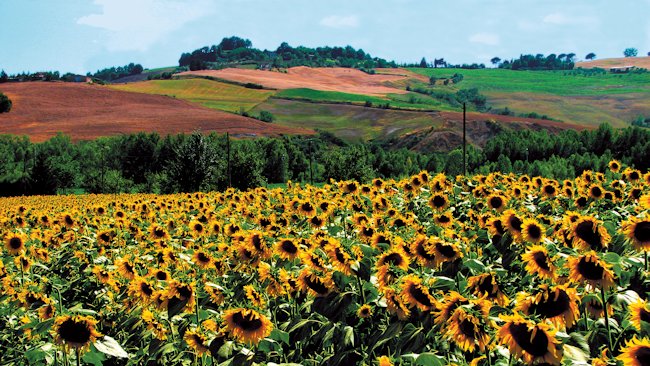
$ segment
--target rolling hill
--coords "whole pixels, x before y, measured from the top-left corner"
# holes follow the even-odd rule
[[[593,68],[597,67],[602,68],[621,67],[628,66],[634,66],[639,68],[643,68],[650,69],[650,55],[645,57],[635,57],[613,58],[602,59],[590,61],[580,62],[576,63],[576,67],[587,68]]]
[[[34,141],[44,141],[59,132],[69,135],[73,140],[88,139],[104,136],[145,131],[163,134],[187,132],[198,130],[249,136],[289,134],[309,134],[314,132],[307,128],[294,128],[265,123],[257,120],[208,108],[182,100],[163,96],[114,90],[103,86],[72,83],[50,82],[25,82],[0,84],[0,91],[8,95],[14,102],[14,107],[10,113],[0,114],[0,133],[23,134],[28,135]]]

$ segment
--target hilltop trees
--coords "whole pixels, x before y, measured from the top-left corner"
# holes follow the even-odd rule
[[[635,48],[626,48],[623,53],[625,57],[636,57],[638,54],[638,50]]]
[[[517,59],[509,61],[505,61],[499,65],[499,68],[518,70],[570,70],[574,68],[574,60],[575,55],[573,52],[568,54],[562,54],[558,55],[552,54],[545,56],[543,54],[529,55],[522,55]]]
[[[490,60],[492,64],[496,66],[497,65],[501,62],[501,59],[498,57],[494,57]]]
[[[12,102],[5,94],[1,93],[0,94],[0,113],[6,113],[10,111],[12,107]]]
[[[590,53],[588,53],[585,57],[585,59],[590,60],[592,60],[596,58],[596,54],[592,52]]]
[[[99,70],[93,74],[89,73],[86,75],[92,77],[106,81],[112,81],[124,77],[128,76],[135,75],[142,73],[144,69],[142,65],[138,64],[131,63],[124,66],[112,67]]]

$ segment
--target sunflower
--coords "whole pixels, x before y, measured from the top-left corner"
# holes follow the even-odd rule
[[[526,241],[530,243],[536,244],[540,242],[544,239],[544,233],[545,231],[541,224],[536,220],[531,218],[523,219],[521,234],[521,238]]]
[[[170,280],[171,277],[168,272],[165,271],[161,269],[150,269],[148,275],[154,278],[159,281],[166,281]]]
[[[636,335],[632,339],[626,342],[625,347],[622,348],[617,359],[622,362],[624,366],[643,366],[650,365],[650,341],[646,338],[638,339]]]
[[[435,250],[434,250],[430,240],[425,235],[419,234],[414,240],[410,246],[410,253],[420,265],[425,267],[434,268],[435,266]]]
[[[328,256],[330,262],[334,268],[336,270],[348,276],[352,274],[352,268],[354,264],[352,257],[337,240],[331,239],[324,249]]]
[[[521,235],[523,221],[517,216],[517,214],[513,209],[509,209],[504,212],[502,216],[502,220],[506,225],[512,237],[517,238]]]
[[[298,211],[302,214],[307,217],[312,217],[316,215],[317,211],[316,210],[316,206],[309,201],[305,201],[300,203],[298,207]]]
[[[428,311],[435,305],[435,299],[430,294],[428,288],[422,284],[422,280],[415,274],[405,276],[402,280],[402,288],[401,295],[404,302],[406,304],[410,307],[416,307],[423,311]]]
[[[45,320],[53,318],[55,314],[56,310],[53,304],[49,301],[50,302],[46,302],[46,304],[40,307],[38,311],[39,317],[41,320]]]
[[[149,232],[149,237],[153,240],[157,241],[162,240],[168,240],[170,236],[165,227],[157,224],[155,224],[150,227]]]
[[[207,234],[207,230],[205,224],[197,220],[192,220],[189,225],[189,226],[190,231],[191,229],[192,237],[197,238],[201,237]]]
[[[501,194],[497,193],[492,193],[494,194],[490,194],[487,198],[487,203],[489,208],[498,212],[501,212],[506,207],[507,203],[507,199]]]
[[[601,250],[607,248],[611,239],[611,237],[601,222],[592,217],[586,216],[581,216],[572,226],[572,231],[571,235],[573,239],[573,244],[577,249],[590,250]]]
[[[615,160],[611,160],[608,164],[609,169],[613,172],[616,173],[617,173],[620,171],[621,167],[621,165],[619,161]]]
[[[391,360],[388,356],[380,356],[377,360],[377,362],[378,366],[393,366],[393,364]]]
[[[225,321],[227,331],[236,339],[240,342],[252,344],[256,345],[262,339],[269,336],[273,328],[271,321],[265,316],[251,309],[238,308],[234,309],[225,310],[223,317]]]
[[[57,343],[80,350],[86,350],[97,338],[103,336],[95,328],[98,321],[89,316],[74,316],[67,315],[63,316],[58,316],[54,323],[53,333]]]
[[[361,306],[360,306],[357,311],[357,317],[364,319],[367,318],[371,317],[373,312],[372,308],[369,304],[365,304]]]
[[[438,304],[437,308],[438,310],[434,312],[435,318],[434,320],[435,324],[442,325],[446,323],[451,317],[456,309],[460,306],[469,304],[469,300],[464,297],[455,291],[451,291],[446,293],[442,301]]]
[[[475,309],[473,308],[469,309],[465,307],[459,307],[455,309],[447,323],[444,334],[447,338],[451,340],[460,348],[466,352],[473,352],[477,350],[484,352],[490,340],[490,336],[489,331],[490,327],[485,321],[489,315],[489,307]],[[487,313],[482,310],[487,309]]]
[[[376,262],[377,267],[379,267],[387,265],[391,265],[399,268],[405,271],[408,270],[410,262],[409,258],[401,247],[393,247],[392,249],[380,255]]]
[[[251,285],[246,285],[245,287],[244,285],[244,290],[246,297],[253,305],[257,307],[262,308],[265,306],[266,302],[263,296]]]
[[[304,269],[300,274],[298,278],[298,282],[303,291],[308,292],[318,297],[322,297],[326,296],[335,290],[335,286],[330,274],[320,276],[316,274],[313,270]]]
[[[441,193],[437,193],[432,195],[428,201],[428,205],[434,210],[439,211],[443,211],[447,208],[449,204],[449,200],[447,196]]]
[[[530,320],[525,319],[519,314],[512,315],[502,315],[498,316],[506,323],[497,331],[497,338],[500,344],[507,346],[511,353],[518,357],[523,359],[526,364],[545,363],[559,365],[562,358],[562,348],[559,347],[560,343],[555,336],[555,331],[551,329],[549,325],[544,323],[536,323]]]
[[[628,308],[629,314],[629,321],[638,331],[642,331],[642,322],[650,323],[650,309],[647,302],[643,300],[639,299],[638,300],[630,304]]]
[[[452,226],[454,221],[452,216],[450,212],[446,212],[436,215],[434,215],[434,222],[438,225],[444,228],[446,228]]]
[[[289,238],[284,238],[277,241],[275,245],[275,251],[281,258],[291,260],[295,259],[299,254],[299,248],[296,244],[293,239]]]
[[[189,330],[185,332],[185,333],[183,338],[187,344],[198,356],[202,356],[209,352],[209,348],[207,340],[205,336],[201,334],[196,330]]]
[[[599,199],[602,198],[605,192],[602,186],[598,184],[592,184],[588,189],[588,194],[591,198],[595,199]]]
[[[517,306],[516,310],[520,311],[527,315],[535,314],[553,323],[556,328],[571,328],[578,320],[580,315],[578,305],[579,297],[575,288],[570,288],[566,285],[560,285],[552,287],[544,284],[539,286],[539,290],[536,294],[528,296],[520,296],[517,301]]]
[[[646,217],[641,218],[635,217],[631,217],[630,219],[622,223],[622,231],[636,251],[646,251],[650,250],[650,220]]]
[[[155,289],[153,285],[145,279],[140,277],[136,277],[133,281],[130,282],[128,290],[129,295],[136,299],[141,298],[146,301],[149,301],[153,296],[155,292]]]
[[[604,309],[601,301],[598,297],[594,296],[590,296],[587,300],[583,300],[583,302],[586,312],[591,318],[598,319],[604,317]],[[613,316],[613,308],[610,306],[607,307],[608,312],[608,316]]]
[[[134,279],[137,274],[135,268],[134,264],[129,261],[128,258],[121,258],[115,261],[115,265],[117,266],[118,273],[125,278],[129,280],[130,280]]]
[[[544,279],[551,279],[555,278],[555,274],[556,268],[553,264],[553,260],[549,256],[547,249],[543,246],[539,245],[532,245],[526,252],[521,255],[522,261],[526,263],[525,268],[527,272],[533,275],[535,274]]]
[[[25,244],[26,242],[26,236],[21,233],[13,233],[5,237],[5,249],[12,255],[18,255],[24,252],[26,248]]]
[[[437,267],[444,263],[448,262],[452,262],[455,260],[463,257],[463,254],[459,247],[456,244],[445,242],[435,237],[432,243],[432,248],[434,252],[434,265]]]
[[[168,289],[164,292],[164,300],[168,301],[170,305],[175,304],[185,304],[182,309],[193,309],[195,304],[195,293],[194,284],[190,284],[179,282],[181,281],[172,280],[169,285]]]
[[[567,265],[570,269],[569,280],[575,283],[585,283],[593,287],[597,287],[601,286],[607,288],[614,286],[614,276],[612,271],[607,263],[600,260],[598,256],[594,251],[591,251],[579,257],[569,257],[567,261]]]
[[[473,294],[481,298],[484,298],[501,306],[505,306],[509,303],[509,299],[501,290],[494,273],[485,273],[478,275],[469,277],[467,281],[467,286]]]
[[[213,260],[209,254],[202,250],[198,250],[196,251],[195,251],[192,257],[192,261],[199,267],[204,269],[209,267],[213,262]]]
[[[245,239],[245,244],[242,246],[252,253],[253,257],[259,257],[265,259],[269,257],[271,253],[264,237],[262,233],[258,231],[252,231],[248,233]]]
[[[397,316],[399,320],[404,320],[408,319],[411,313],[407,305],[402,298],[398,292],[394,289],[386,286],[383,290],[383,295],[386,302],[388,312]]]

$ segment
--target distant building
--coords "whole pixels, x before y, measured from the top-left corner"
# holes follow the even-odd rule
[[[631,70],[635,68],[635,66],[621,66],[619,67],[611,67],[610,70],[611,73],[627,73],[631,71]]]

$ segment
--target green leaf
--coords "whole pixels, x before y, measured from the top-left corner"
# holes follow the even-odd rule
[[[352,347],[354,347],[354,328],[350,326],[345,326],[344,329],[344,345]]]
[[[441,366],[446,364],[444,358],[433,353],[428,352],[426,353],[421,353],[417,358],[415,362],[416,365],[427,366]]]
[[[116,340],[109,336],[105,336],[102,338],[97,340],[94,344],[97,350],[105,354],[119,358],[129,358],[128,354],[121,346]]]
[[[486,267],[484,263],[477,259],[471,259],[464,261],[465,266],[470,269],[471,272],[476,275],[476,274],[485,273],[486,271]]]
[[[435,281],[432,287],[432,289],[451,289],[455,288],[456,284],[455,280],[451,278],[443,276],[436,276],[434,277]]]
[[[98,351],[96,347],[92,346],[91,346],[89,351],[85,353],[82,359],[85,363],[91,364],[95,366],[102,366],[104,361],[106,360],[105,354],[99,351]]]
[[[289,333],[276,328],[270,333],[270,338],[278,342],[282,342],[286,344],[287,345],[289,345]]]
[[[168,314],[168,319],[170,319],[174,316],[181,312],[183,309],[187,304],[189,300],[190,299],[187,299],[181,300],[176,297],[172,297],[174,298],[169,299],[167,308]]]

